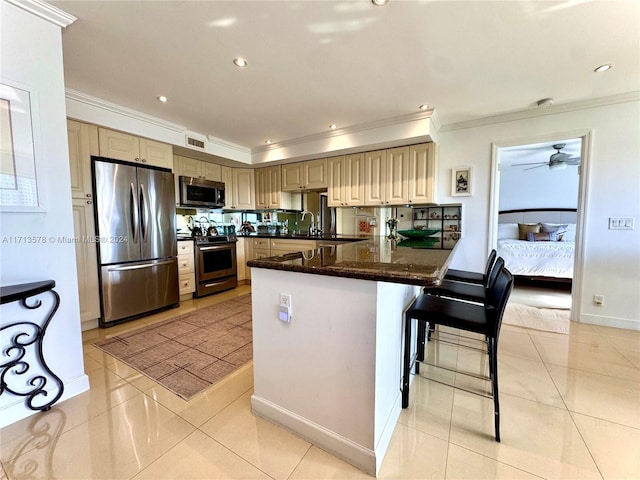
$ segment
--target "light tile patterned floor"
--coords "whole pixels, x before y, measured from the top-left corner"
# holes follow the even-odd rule
[[[410,407],[402,412],[379,476],[384,479],[535,479],[640,479],[640,333],[573,323],[569,336],[505,326],[501,335],[499,357],[502,410],[502,443],[493,441],[492,401],[422,378],[415,378]],[[187,403],[142,375],[91,346],[91,342],[249,292],[248,286],[195,301],[183,302],[178,312],[170,311],[107,330],[85,332],[85,368],[90,378],[91,390],[58,405],[48,412],[37,414],[0,430],[2,478],[116,479],[363,479],[372,478],[289,432],[251,414],[249,400],[252,390],[252,369],[250,365]],[[442,346],[435,356],[460,368],[476,369],[480,360],[466,350]],[[446,380],[462,383],[455,373]]]

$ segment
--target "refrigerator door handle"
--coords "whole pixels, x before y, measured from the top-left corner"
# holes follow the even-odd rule
[[[133,182],[130,183],[131,193],[130,204],[131,202],[131,224],[133,232],[133,243],[138,243],[139,231],[139,212],[137,195],[136,191],[136,187]]]
[[[158,262],[149,263],[141,265],[118,266],[108,267],[108,271],[112,272],[115,271],[124,271],[141,269],[154,267],[156,266],[168,264],[172,263],[176,260],[171,259],[173,260],[169,260]]]
[[[142,242],[147,242],[149,222],[149,218],[147,206],[148,202],[148,197],[145,190],[144,184],[140,183],[140,207],[142,220],[141,223],[142,238]]]

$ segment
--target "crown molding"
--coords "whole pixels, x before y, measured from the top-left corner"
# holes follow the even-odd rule
[[[69,14],[41,0],[5,0],[9,3],[30,13],[62,28],[65,28],[76,21],[77,17]]]
[[[640,91],[634,91],[625,93],[585,100],[562,104],[555,104],[551,106],[543,107],[537,107],[485,117],[468,121],[458,122],[443,125],[440,129],[440,132],[445,132],[473,128],[495,124],[520,120],[575,111],[592,108],[636,101],[640,100]]]
[[[71,100],[124,116],[173,131],[180,133],[184,133],[188,130],[186,127],[151,116],[95,97],[70,89],[65,89],[65,95],[67,100]]]
[[[324,140],[332,138],[351,134],[362,131],[398,125],[425,120],[432,120],[434,126],[439,127],[439,120],[433,108],[428,110],[390,118],[350,126],[342,128],[295,138],[262,146],[252,148],[250,153],[261,153],[304,143]]]
[[[210,135],[206,137],[209,143],[216,145],[220,147],[228,149],[235,150],[242,153],[246,153],[251,154],[251,149],[247,147],[230,142],[224,140]]]

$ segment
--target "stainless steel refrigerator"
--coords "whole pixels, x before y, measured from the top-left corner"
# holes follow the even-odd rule
[[[179,300],[174,177],[170,170],[158,168],[137,166],[129,163],[92,156],[92,164],[95,198],[95,213],[98,242],[101,306],[100,327],[107,327],[152,311],[178,304]]]

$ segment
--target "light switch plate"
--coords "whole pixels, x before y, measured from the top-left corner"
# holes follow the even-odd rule
[[[634,217],[609,217],[609,224],[608,228],[611,230],[633,230],[634,226]]]

